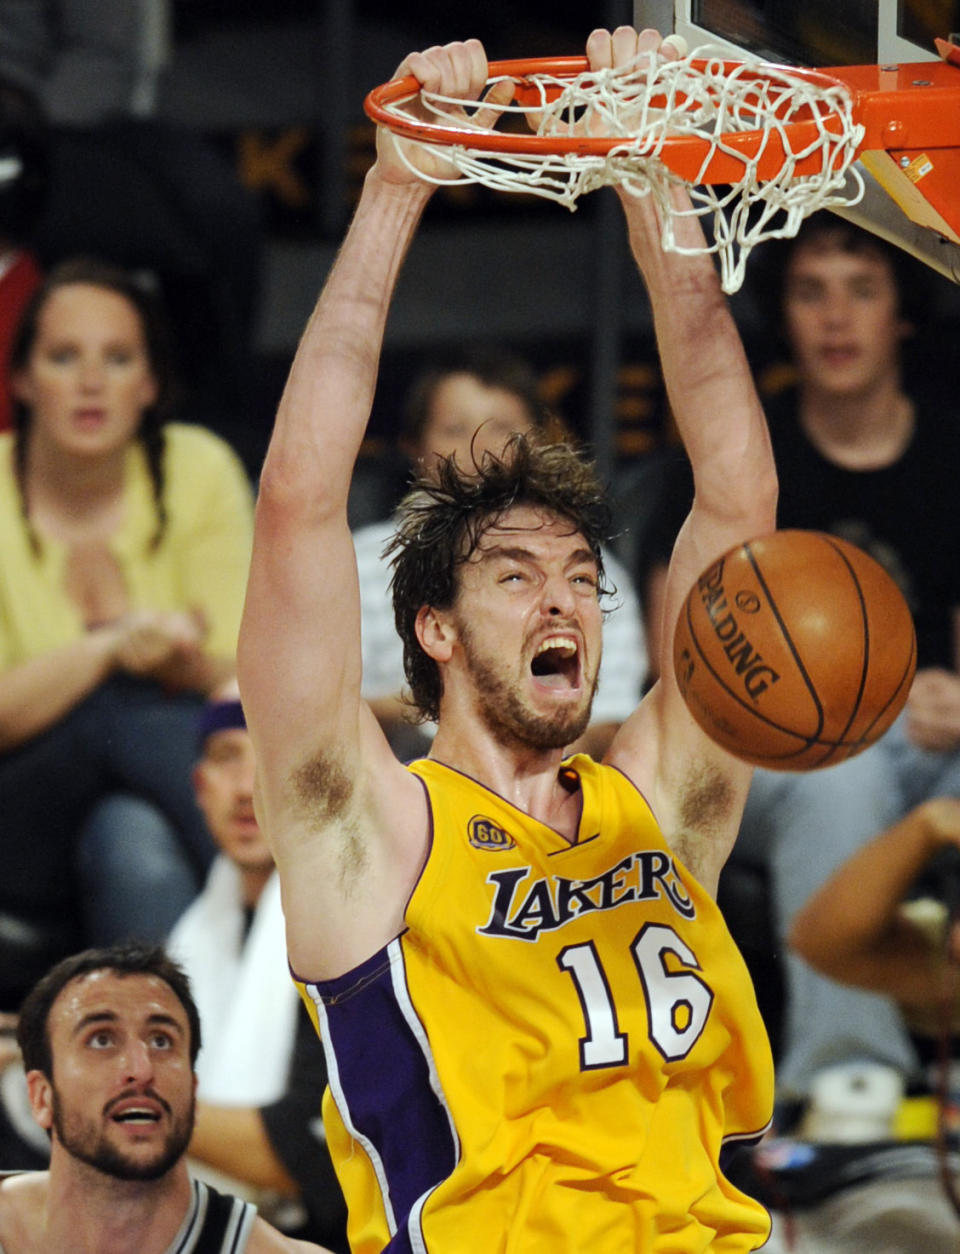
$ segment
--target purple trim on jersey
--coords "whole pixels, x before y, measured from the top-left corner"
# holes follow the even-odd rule
[[[772,1126],[772,1119],[765,1127],[757,1132],[751,1133],[728,1134],[722,1141],[719,1157],[719,1165],[722,1172],[726,1174],[731,1164],[737,1157],[742,1150],[756,1146],[770,1130]]]
[[[398,1230],[385,1248],[391,1254],[410,1254],[413,1249],[407,1223],[413,1211],[419,1251],[425,1249],[418,1222],[421,1198],[451,1174],[459,1158],[459,1144],[440,1090],[424,1029],[412,1006],[406,986],[401,944],[398,939],[344,976],[307,985],[308,992],[321,1002],[326,1050],[335,1056],[335,1074],[331,1069],[331,1087],[347,1127],[379,1158],[375,1167],[386,1187]]]
[[[423,864],[405,904],[404,913],[405,918],[413,897],[422,879],[433,852],[435,839],[435,831],[433,807],[429,789],[425,780],[415,773],[411,772],[413,776],[420,784],[424,793],[428,817],[428,827],[426,847],[426,854]]]

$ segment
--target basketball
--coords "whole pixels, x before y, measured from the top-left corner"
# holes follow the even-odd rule
[[[746,762],[780,771],[805,771],[838,763],[863,751],[888,729],[904,705],[916,667],[916,641],[911,613],[895,582],[875,560],[846,540],[815,531],[784,530],[738,545],[706,569],[686,596],[674,635],[674,667],[680,690],[695,720],[713,740]]]

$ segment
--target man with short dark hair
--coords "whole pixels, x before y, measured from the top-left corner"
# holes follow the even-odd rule
[[[320,1106],[327,1079],[322,1046],[287,974],[280,886],[270,849],[257,823],[253,808],[255,757],[235,683],[231,680],[205,704],[199,717],[200,754],[192,775],[197,802],[219,851],[201,893],[176,923],[165,945],[188,975],[204,1026],[204,1046],[197,1059],[197,1111],[190,1151],[190,1168],[210,1182],[255,1201],[263,1215],[279,1228],[341,1249],[345,1244],[345,1209],[320,1127]]]
[[[0,1249],[5,1254],[187,1254],[202,1251],[259,1254],[321,1250],[319,1246],[286,1238],[258,1217],[254,1205],[219,1193],[189,1176],[185,1159],[194,1120],[195,1062],[201,1041],[199,1017],[184,973],[158,947],[132,944],[84,952],[63,960],[38,982],[21,1007],[18,1033],[34,1117],[52,1138],[49,1171],[4,1174],[0,1179]]]

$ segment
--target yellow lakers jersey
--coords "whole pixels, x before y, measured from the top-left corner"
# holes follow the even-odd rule
[[[773,1073],[769,1045],[746,968],[713,900],[672,856],[642,795],[621,772],[577,755],[561,768],[561,782],[582,798],[579,828],[574,844],[468,777],[429,759],[409,766],[426,787],[432,819],[432,847],[406,912],[407,931],[359,968],[333,981],[298,984],[325,1043],[330,1085],[324,1112],[330,1149],[350,1208],[349,1232],[353,1254],[435,1254],[479,1250],[487,1254],[571,1254],[575,1251],[733,1254],[760,1248],[769,1232],[766,1211],[727,1181],[720,1162],[725,1146],[762,1135],[773,1111]]]

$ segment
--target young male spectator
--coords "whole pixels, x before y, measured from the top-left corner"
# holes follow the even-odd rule
[[[197,1117],[190,1148],[191,1161],[227,1177],[233,1191],[251,1195],[279,1228],[301,1232],[305,1207],[309,1217],[308,1236],[345,1249],[345,1207],[320,1128],[320,1105],[327,1078],[322,1047],[292,983],[288,979],[279,881],[273,860],[253,813],[254,753],[239,700],[230,684],[203,708],[199,722],[201,753],[194,772],[195,796],[219,851],[202,892],[173,928],[166,947],[188,975],[204,1029],[204,1044],[197,1061]]]
[[[537,378],[531,366],[520,357],[496,345],[479,345],[459,350],[427,366],[413,382],[403,412],[399,443],[415,468],[426,472],[443,458],[453,456],[464,470],[489,451],[500,453],[512,434],[544,432],[550,418],[537,390]],[[411,724],[411,706],[403,700],[403,647],[395,625],[390,587],[391,567],[383,552],[395,532],[396,518],[391,517],[358,529],[354,534],[360,587],[363,662],[363,694],[401,757],[412,757],[430,741]],[[630,715],[640,699],[648,667],[641,614],[630,575],[604,545],[604,568],[617,593],[617,604],[604,619],[604,660],[589,726],[575,748],[601,758],[618,726]]]
[[[794,914],[831,873],[859,847],[927,796],[960,794],[960,688],[956,628],[960,606],[960,511],[956,510],[955,471],[960,462],[960,424],[904,379],[904,347],[920,329],[930,288],[905,254],[827,213],[808,219],[795,240],[768,247],[754,280],[766,304],[776,309],[796,367],[797,385],[768,403],[768,418],[780,482],[777,526],[816,529],[843,536],[876,557],[897,581],[915,617],[920,665],[904,714],[880,743],[851,761],[807,775],[756,772],[732,860],[759,861],[770,870],[776,931],[784,942]],[[916,1053],[893,1001],[842,986],[815,972],[794,952],[786,956],[786,995],[783,1054],[778,1063],[778,1090],[787,1097],[804,1099],[818,1070],[851,1059],[889,1064],[908,1077],[917,1067]],[[660,544],[664,562],[690,492],[688,472],[680,461],[664,499],[676,502],[673,520],[662,516]],[[644,585],[652,638],[671,628],[657,610],[666,566],[661,561]]]
[[[185,1157],[194,1122],[195,1060],[201,1043],[200,1021],[185,975],[159,948],[131,945],[83,952],[61,961],[43,977],[24,1001],[18,1031],[34,1118],[51,1138],[49,1170],[0,1176],[0,1246],[6,1254],[155,1254],[276,1254],[322,1250],[320,1246],[284,1237],[259,1217],[253,1204],[219,1193],[189,1175]]]
[[[400,764],[361,694],[360,597],[347,511],[351,474],[370,414],[382,337],[398,271],[445,161],[417,151],[403,156],[383,129],[355,216],[299,346],[281,402],[261,480],[254,551],[238,655],[240,686],[258,758],[258,811],[281,873],[290,961],[322,1032],[332,1078],[324,1122],[349,1209],[348,1233],[355,1250],[643,1250],[648,1254],[759,1249],[770,1227],[764,1209],[729,1182],[720,1159],[735,1142],[761,1135],[772,1113],[772,1059],[744,964],[711,896],[737,830],[751,770],[703,735],[668,674],[619,728],[602,763],[563,751],[586,730],[601,656],[603,571],[600,543],[610,520],[594,471],[573,449],[514,436],[503,453],[462,469],[449,459],[420,479],[401,510],[394,595],[409,681],[419,708],[439,726],[428,759]],[[688,215],[677,222],[683,255],[662,250],[657,204],[620,193],[633,252],[650,294],[668,388],[698,476],[697,500],[674,550],[669,597],[673,614],[702,569],[739,539],[773,527],[777,483],[761,406],[702,234]],[[487,84],[488,56],[477,39],[411,54],[398,69],[443,95],[476,99]],[[593,71],[677,52],[653,30],[592,32],[585,48]],[[504,91],[495,86],[478,111],[495,113]]]

